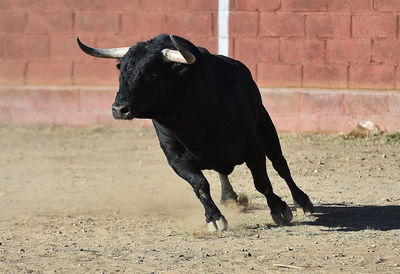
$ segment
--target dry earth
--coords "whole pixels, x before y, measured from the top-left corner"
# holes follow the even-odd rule
[[[249,195],[249,211],[242,213],[220,207],[229,222],[229,231],[211,234],[206,231],[202,208],[188,184],[175,175],[167,163],[152,129],[134,128],[113,129],[109,128],[17,127],[1,126],[0,134],[0,272],[46,273],[50,272],[81,273],[123,272],[136,273],[164,272],[169,273],[193,272],[208,273],[319,272],[327,273],[339,272],[400,272],[400,142],[384,142],[384,138],[350,139],[343,136],[306,136],[284,135],[281,139],[283,149],[297,183],[311,197],[317,212],[312,216],[305,216],[301,211],[295,212],[292,226],[276,227],[271,219],[264,198],[254,190],[249,172],[244,166],[237,167],[231,177],[235,190]],[[268,164],[270,177],[276,191],[292,206],[290,194],[284,182]],[[214,200],[219,201],[220,187],[216,173],[205,171],[210,181]]]

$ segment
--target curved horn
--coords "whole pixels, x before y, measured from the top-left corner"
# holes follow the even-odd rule
[[[193,64],[196,60],[195,56],[187,50],[179,45],[172,35],[170,35],[170,38],[173,44],[177,50],[165,49],[162,50],[163,55],[166,61],[171,62],[176,62],[186,64]]]
[[[112,48],[108,49],[104,49],[92,48],[85,45],[80,41],[78,37],[76,37],[76,40],[78,44],[82,51],[83,51],[89,55],[96,57],[105,58],[120,58],[124,56],[126,54],[130,47]]]

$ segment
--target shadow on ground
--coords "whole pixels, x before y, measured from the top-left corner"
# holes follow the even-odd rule
[[[350,206],[334,204],[323,204],[319,206],[316,206],[314,215],[317,219],[305,223],[309,225],[321,226],[341,231],[358,231],[368,229],[379,230],[384,231],[400,229],[400,206],[396,205],[390,206]]]

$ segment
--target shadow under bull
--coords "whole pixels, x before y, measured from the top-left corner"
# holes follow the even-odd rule
[[[317,219],[304,223],[310,225],[326,227],[341,231],[358,231],[368,229],[379,230],[384,231],[400,229],[400,205],[376,206],[350,206],[334,204],[323,204],[319,206],[316,206],[314,215]]]

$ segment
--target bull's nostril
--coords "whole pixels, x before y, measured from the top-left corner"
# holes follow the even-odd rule
[[[129,113],[130,110],[129,109],[127,106],[124,106],[120,108],[120,112],[121,114],[125,114]]]

